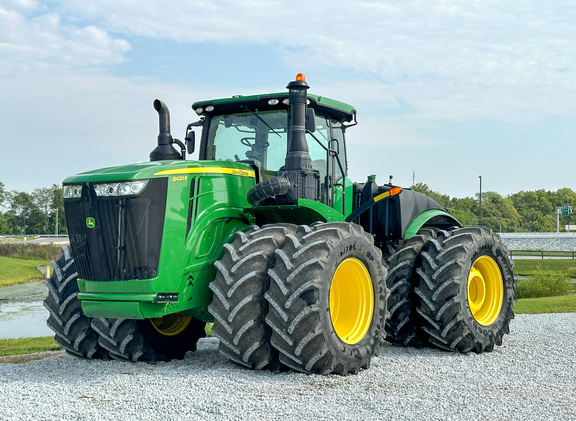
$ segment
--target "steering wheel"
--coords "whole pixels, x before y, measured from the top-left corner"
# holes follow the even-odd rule
[[[241,138],[240,142],[244,145],[248,147],[252,147],[253,145],[251,142],[250,144],[250,140],[256,140],[255,138],[243,137],[245,138]]]

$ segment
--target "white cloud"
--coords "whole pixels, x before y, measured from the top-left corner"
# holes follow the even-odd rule
[[[122,61],[124,53],[130,49],[130,45],[125,39],[116,39],[109,35],[107,31],[90,25],[82,27],[62,23],[60,16],[53,13],[43,13],[33,16],[0,7],[0,73],[7,75],[29,70],[38,67],[79,68],[115,64]],[[26,5],[33,7],[32,3]]]
[[[259,43],[275,48],[286,66],[293,69],[348,69],[371,76],[376,82],[363,97],[368,99],[376,86],[386,84],[394,96],[402,98],[420,114],[431,120],[439,119],[468,120],[477,118],[515,121],[537,117],[541,113],[574,116],[576,111],[564,105],[576,94],[575,80],[576,34],[576,6],[568,0],[551,3],[519,0],[504,2],[494,0],[480,1],[441,1],[416,0],[399,3],[362,1],[343,3],[320,1],[265,2],[257,0],[238,2],[230,0],[217,2],[181,1],[159,3],[155,1],[106,1],[80,0],[73,2],[60,1],[59,9],[75,19],[91,18],[101,26],[120,33],[184,42]],[[543,112],[541,102],[549,104]]]

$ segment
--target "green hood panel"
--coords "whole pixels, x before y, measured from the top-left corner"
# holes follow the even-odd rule
[[[254,171],[248,164],[237,162],[209,161],[161,161],[137,163],[119,166],[103,168],[80,173],[69,177],[64,180],[63,184],[74,184],[92,182],[104,182],[121,181],[191,174],[228,174],[253,178],[255,176]]]

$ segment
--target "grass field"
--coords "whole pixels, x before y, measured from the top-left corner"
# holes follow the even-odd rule
[[[534,274],[539,268],[542,270],[559,271],[564,272],[571,278],[576,278],[576,260],[568,259],[522,259],[518,260],[514,260],[514,274],[517,276],[529,276]]]
[[[550,297],[521,299],[516,302],[514,308],[514,312],[517,314],[531,314],[554,313],[563,313],[576,312],[576,294],[570,294],[570,295]]]
[[[10,339],[0,340],[0,357],[14,355],[18,355],[57,350],[62,349],[59,345],[55,343],[53,337],[49,336],[48,337],[30,338]]]
[[[42,276],[36,268],[37,266],[50,264],[48,260],[28,260],[18,259],[0,256],[0,287],[24,283],[34,280],[38,280],[42,279]]]

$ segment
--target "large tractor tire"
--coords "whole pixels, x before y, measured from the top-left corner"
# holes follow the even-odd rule
[[[98,344],[98,335],[91,327],[91,319],[85,316],[82,311],[81,304],[77,297],[79,292],[77,281],[78,276],[69,246],[62,246],[62,254],[59,259],[51,262],[53,273],[51,277],[45,281],[48,291],[48,295],[43,304],[50,314],[46,325],[55,332],[55,341],[65,349],[67,353],[78,357],[90,359],[108,359],[108,352]]]
[[[468,352],[472,351],[478,353],[492,350],[495,345],[501,345],[503,335],[509,333],[509,322],[514,318],[513,307],[515,300],[513,269],[513,263],[508,254],[508,250],[499,237],[486,227],[466,227],[448,231],[440,231],[436,239],[431,239],[428,243],[426,251],[422,251],[422,267],[416,271],[420,276],[420,283],[416,290],[419,299],[418,312],[422,319],[422,329],[428,337],[429,344],[450,351]]]
[[[110,356],[116,359],[135,362],[140,361],[148,362],[167,361],[174,359],[183,359],[187,351],[195,351],[197,342],[201,338],[205,336],[205,323],[196,319],[178,314],[170,314],[161,318],[140,320],[94,318],[91,326],[98,332],[100,345],[110,352]]]
[[[335,373],[343,375],[358,373],[360,369],[368,368],[384,334],[384,325],[387,313],[386,302],[388,292],[385,281],[387,270],[382,264],[381,251],[373,245],[373,237],[364,232],[361,226],[348,223],[325,223],[309,226],[299,226],[296,233],[287,235],[284,245],[276,251],[276,264],[269,272],[271,279],[269,291],[265,294],[270,306],[266,321],[272,329],[271,343],[280,353],[279,357],[281,362],[292,369],[303,372],[324,374]]]
[[[416,299],[414,290],[418,284],[419,278],[415,270],[421,266],[421,251],[430,238],[435,238],[435,230],[426,228],[421,230],[417,235],[408,240],[402,241],[388,258],[386,262],[388,269],[387,286],[391,292],[387,304],[390,316],[386,322],[386,340],[392,343],[405,346],[420,346],[421,342],[418,319],[415,307]]]
[[[271,328],[264,322],[268,311],[268,304],[263,295],[268,290],[270,282],[268,271],[275,263],[275,252],[284,242],[286,234],[296,231],[296,226],[287,224],[273,224],[260,227],[252,226],[245,232],[237,232],[233,241],[224,245],[224,254],[221,260],[216,262],[217,274],[210,287],[214,294],[209,310],[214,318],[212,333],[220,340],[219,349],[222,354],[234,362],[253,369],[280,369],[277,350],[270,345]]]

